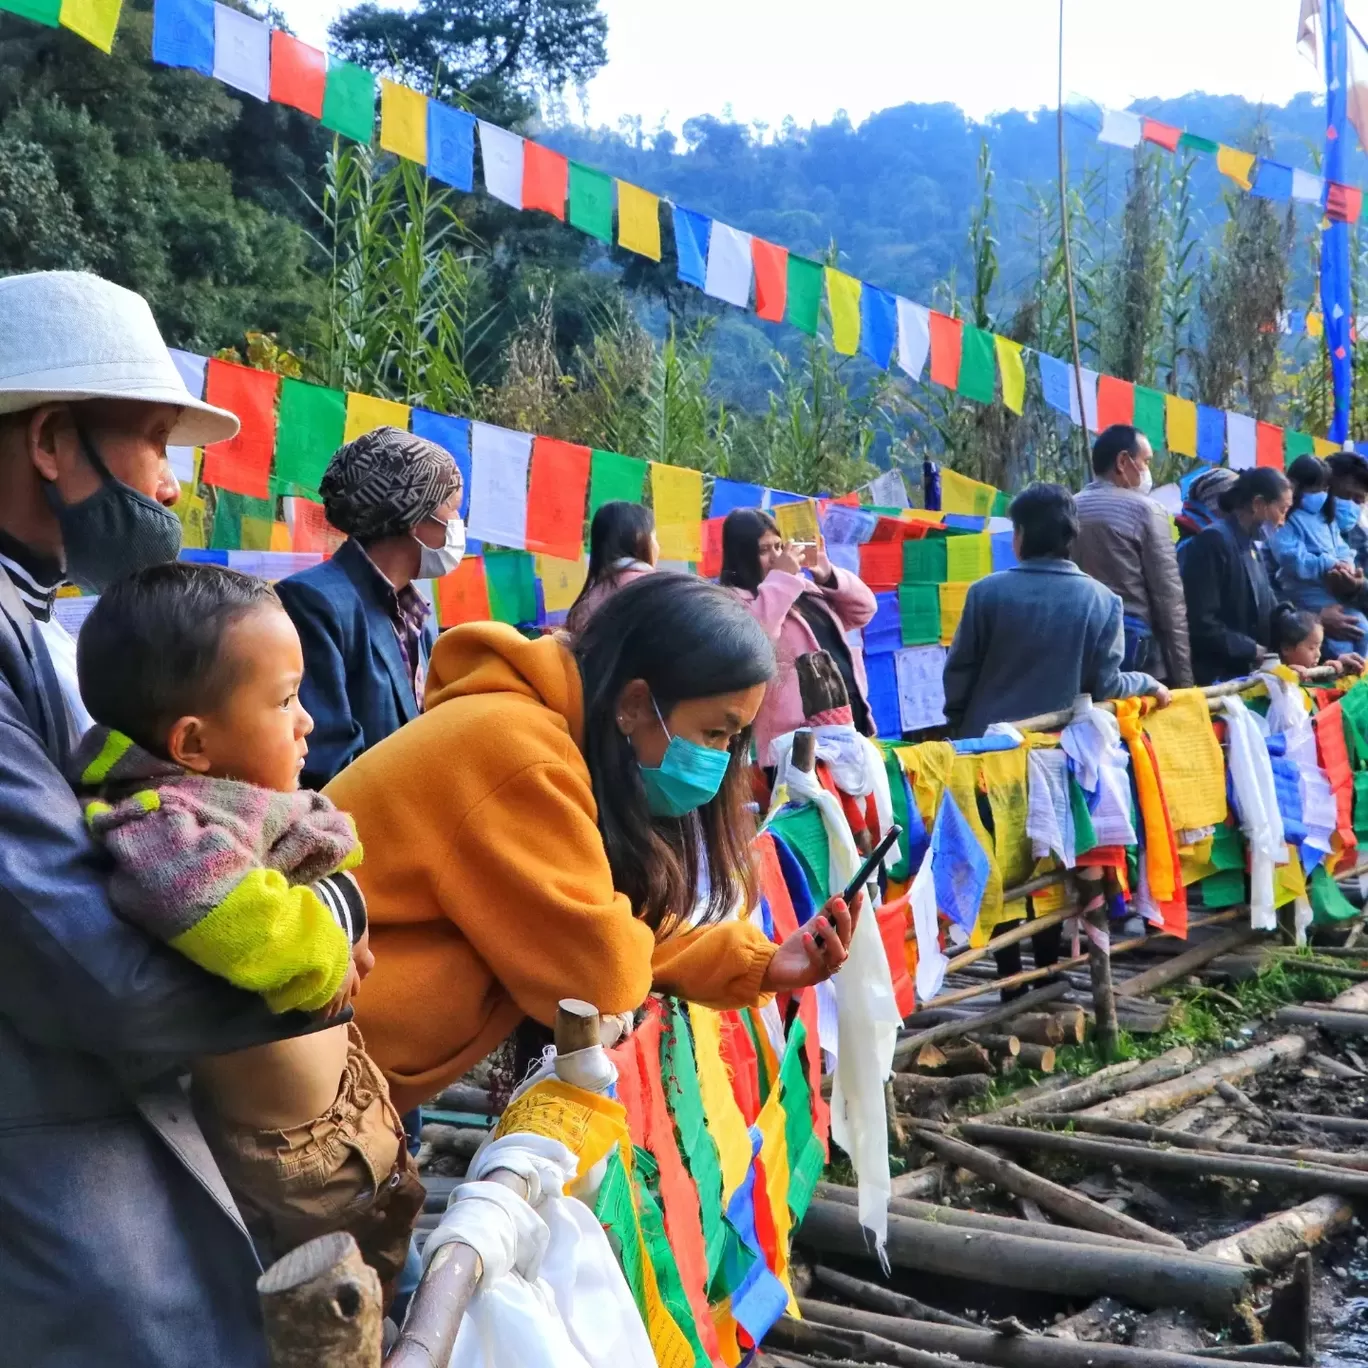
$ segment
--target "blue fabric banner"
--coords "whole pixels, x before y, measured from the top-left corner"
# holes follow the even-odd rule
[[[860,304],[861,324],[860,351],[881,369],[888,369],[897,336],[897,308],[895,296],[881,289],[862,282]]]
[[[432,99],[428,103],[427,135],[428,139],[428,159],[427,168],[429,175],[467,193],[474,190],[474,146],[475,118],[466,112]]]
[[[748,508],[758,509],[762,507],[764,491],[762,486],[716,477],[713,486],[709,514],[710,518],[724,517],[735,509]]]
[[[460,510],[461,517],[468,516],[472,485],[471,460],[470,419],[448,416],[415,407],[411,413],[411,430],[415,435],[435,443],[450,452],[461,473],[463,486]],[[484,544],[481,540],[467,537],[466,555],[474,555],[482,553]]]
[[[942,796],[931,839],[931,852],[937,904],[940,912],[967,932],[973,931],[989,876],[989,864],[983,849],[948,788]]]
[[[152,59],[161,64],[192,69],[206,76],[213,75],[215,52],[215,25],[213,0],[156,0],[153,20]]]
[[[1041,353],[1037,353],[1043,396],[1051,407],[1069,416],[1076,405],[1076,400],[1071,404],[1070,394],[1073,383],[1072,368],[1064,362]]]
[[[1292,194],[1292,167],[1261,158],[1258,164],[1256,176],[1252,189],[1254,195],[1272,200],[1283,201],[1290,201]]]
[[[879,736],[884,739],[896,739],[902,737],[901,714],[896,673],[896,655],[892,650],[864,656],[868,687],[868,702]]]
[[[673,219],[678,265],[678,278],[700,289],[704,288],[706,268],[712,221],[708,216],[673,205]]]
[[[1321,295],[1326,345],[1329,353],[1334,389],[1334,414],[1327,436],[1338,444],[1348,438],[1353,375],[1350,333],[1353,312],[1349,225],[1343,222],[1332,222],[1323,230],[1321,258]],[[1327,90],[1327,126],[1325,152],[1321,170],[1327,181],[1344,182],[1346,178],[1345,155],[1350,126],[1347,115],[1348,75],[1347,24],[1344,0],[1322,0],[1322,18]]]
[[[1220,464],[1223,458],[1225,443],[1225,414],[1223,410],[1203,405],[1198,405],[1197,436],[1197,457],[1203,461],[1214,464]]]

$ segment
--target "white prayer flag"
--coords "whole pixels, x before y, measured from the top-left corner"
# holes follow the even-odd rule
[[[898,364],[913,380],[920,380],[930,351],[929,309],[898,296],[896,301],[898,324]]]
[[[266,102],[270,93],[270,28],[268,24],[250,15],[216,2],[214,6],[214,53],[213,76],[221,82]]]
[[[525,549],[528,482],[528,471],[533,440],[532,435],[473,421],[471,427],[472,464],[468,530],[471,537],[503,547]]]
[[[1320,205],[1324,199],[1325,189],[1324,178],[1295,167],[1292,172],[1292,198],[1297,201]]]
[[[753,264],[751,246],[752,236],[714,219],[711,230],[704,286],[706,294],[745,309],[749,304]]]
[[[904,732],[945,725],[943,676],[947,650],[937,645],[904,648],[895,652],[895,667],[899,700],[901,726]]]
[[[195,448],[188,446],[167,446],[166,451],[168,464],[173,474],[181,486],[187,487],[194,482]]]
[[[1103,113],[1103,121],[1098,137],[1098,142],[1124,148],[1135,148],[1141,142],[1143,133],[1143,122],[1141,116],[1130,112],[1106,109]]]
[[[171,358],[182,380],[192,397],[196,399],[203,399],[208,358],[174,348],[168,348]]]
[[[876,477],[868,486],[875,506],[887,508],[906,508],[910,506],[903,477],[899,471],[893,470]]]
[[[1256,421],[1252,416],[1226,412],[1227,463],[1230,468],[1240,470],[1253,468],[1256,464],[1257,444]]]
[[[1097,399],[1098,373],[1082,366],[1079,370],[1083,391],[1083,416],[1087,431],[1094,434],[1098,432],[1098,416]],[[1074,411],[1077,406],[1077,395],[1076,390],[1071,393],[1071,416],[1077,421]]]
[[[489,194],[517,209],[522,209],[522,191],[524,160],[524,139],[518,135],[483,121],[478,121],[485,187]]]

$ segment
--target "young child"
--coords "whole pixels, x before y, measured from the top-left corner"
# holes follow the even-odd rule
[[[312,721],[297,699],[303,666],[298,634],[268,583],[218,566],[178,563],[156,567],[116,584],[101,597],[84,625],[77,650],[81,694],[97,725],[84,739],[73,762],[89,828],[113,860],[110,895],[120,913],[209,971],[263,997],[273,1011],[342,1012],[370,966],[363,897],[349,871],[363,855],[351,820],[320,795],[297,789]],[[271,1259],[324,1232],[349,1230],[389,1293],[402,1266],[423,1193],[383,1076],[366,1054],[357,1028],[350,1023],[194,1063],[193,1098],[204,1134],[254,1236]]]
[[[1278,650],[1281,662],[1299,674],[1322,665],[1321,656],[1325,630],[1319,619],[1312,613],[1297,609],[1289,603],[1281,603],[1276,606],[1272,620],[1274,643]],[[1363,661],[1358,655],[1346,654],[1323,663],[1334,670],[1337,676],[1347,672],[1362,673]]]

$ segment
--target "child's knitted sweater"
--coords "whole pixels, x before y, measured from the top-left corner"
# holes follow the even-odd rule
[[[144,750],[122,733],[98,726],[87,733],[73,758],[74,781],[91,831],[114,860],[109,896],[121,914],[209,971],[263,997],[273,1011],[320,1009],[331,1001],[345,978],[354,942],[365,928],[365,904],[349,871],[361,862],[362,852],[351,819],[320,794],[304,791],[281,793],[238,781],[197,776]]]

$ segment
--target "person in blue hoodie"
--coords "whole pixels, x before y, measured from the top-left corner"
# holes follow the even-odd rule
[[[1349,501],[1336,499],[1330,491],[1330,472],[1325,462],[1313,456],[1301,456],[1286,470],[1294,492],[1292,509],[1283,526],[1270,535],[1267,547],[1277,567],[1281,592],[1298,608],[1318,615],[1329,605],[1349,603],[1364,592],[1365,577],[1356,565],[1354,553],[1345,538],[1345,530],[1357,521],[1359,509]],[[1362,654],[1368,646],[1368,622],[1360,611],[1349,614],[1350,633],[1326,638],[1325,649],[1330,659],[1349,652]]]

